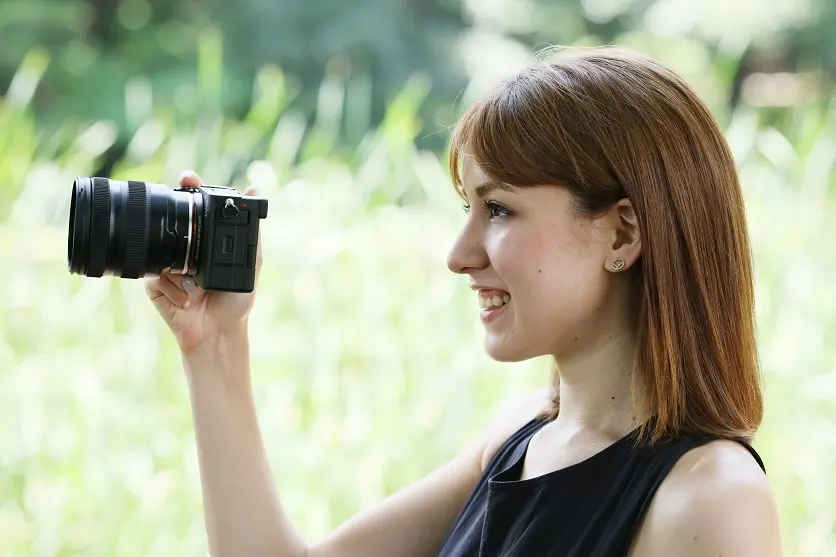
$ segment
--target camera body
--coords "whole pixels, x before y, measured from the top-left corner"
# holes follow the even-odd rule
[[[267,217],[268,203],[266,199],[242,195],[233,188],[222,186],[203,186],[199,188],[181,188],[174,190],[189,192],[196,196],[195,213],[203,216],[194,220],[194,239],[195,243],[192,260],[196,265],[195,281],[202,289],[235,292],[252,292],[255,284],[256,260],[258,245],[260,220]]]

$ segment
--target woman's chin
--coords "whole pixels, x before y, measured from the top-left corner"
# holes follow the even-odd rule
[[[506,338],[496,338],[489,334],[485,338],[484,347],[487,354],[494,360],[500,362],[520,362],[531,358],[521,346],[516,346]]]

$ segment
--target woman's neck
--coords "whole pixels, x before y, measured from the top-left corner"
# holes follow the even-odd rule
[[[619,335],[610,335],[593,350],[557,362],[557,372],[560,378],[559,387],[559,414],[555,421],[560,428],[620,438],[640,425],[643,418],[634,406],[632,394],[634,388],[641,388],[637,377],[633,378],[634,368],[635,343],[631,334],[623,333]]]

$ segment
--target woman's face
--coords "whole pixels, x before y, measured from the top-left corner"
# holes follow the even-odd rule
[[[615,233],[606,226],[607,220],[591,221],[570,214],[569,195],[565,189],[553,186],[515,188],[497,186],[470,157],[465,157],[461,170],[463,186],[469,210],[464,227],[448,255],[448,267],[456,273],[469,275],[471,286],[479,293],[480,305],[474,299],[474,309],[479,311],[486,331],[485,348],[490,356],[499,361],[520,361],[549,353],[559,358],[596,342],[596,324],[605,314],[611,274],[605,270],[615,239]]]

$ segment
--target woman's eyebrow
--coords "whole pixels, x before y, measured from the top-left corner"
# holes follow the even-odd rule
[[[513,193],[517,193],[515,188],[507,183],[495,181],[489,181],[481,184],[475,188],[475,193],[477,197],[482,198],[495,189],[499,189]]]

